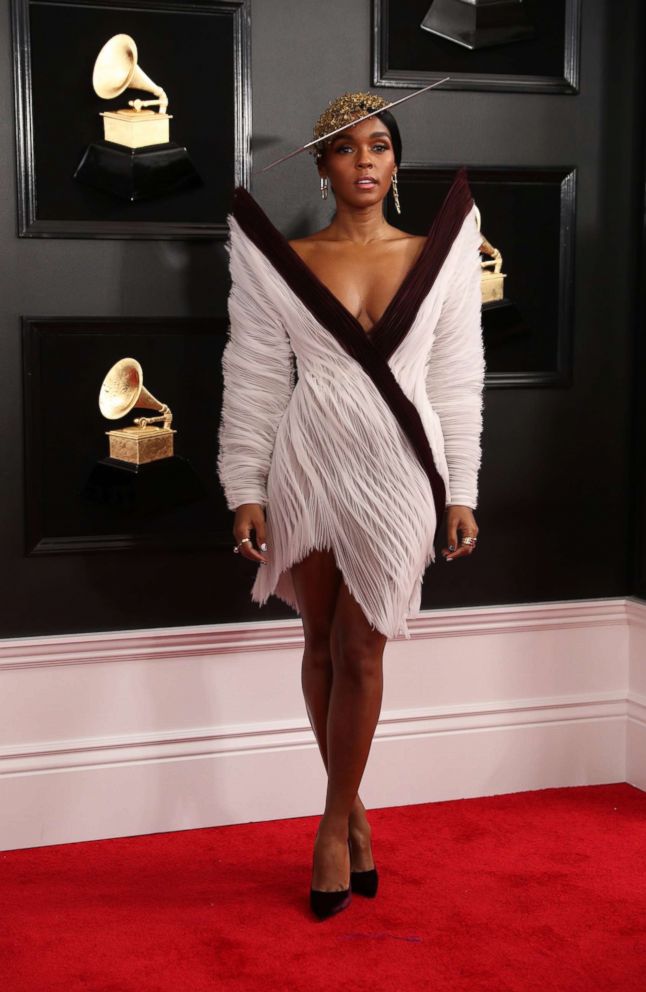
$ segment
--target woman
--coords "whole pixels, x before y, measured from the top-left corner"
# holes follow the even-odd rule
[[[434,538],[445,511],[448,545],[441,550],[446,562],[471,555],[479,529],[473,514],[477,501],[484,367],[480,314],[480,236],[464,167],[459,169],[426,238],[407,234],[387,223],[382,207],[391,188],[399,209],[396,175],[401,159],[401,141],[395,120],[387,110],[353,124],[358,118],[387,104],[375,94],[345,94],[330,104],[315,126],[314,138],[345,128],[315,145],[322,196],[334,191],[337,212],[328,226],[307,237],[287,242],[246,189],[236,188],[228,245],[232,283],[229,299],[230,335],[223,357],[224,386],[218,467],[229,508],[235,511],[235,551],[259,564],[250,596],[261,605],[272,593],[291,605],[302,617],[305,641],[301,680],[308,714],[328,775],[325,809],[315,837],[310,906],[321,919],[349,906],[352,891],[376,895],[377,873],[371,850],[371,830],[358,792],[381,708],[383,652],[388,636],[410,636],[405,618],[419,611],[424,570],[435,559]]]

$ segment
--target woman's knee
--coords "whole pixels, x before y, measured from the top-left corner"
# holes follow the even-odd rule
[[[306,636],[302,665],[304,671],[332,673],[332,661],[330,645],[329,627],[328,629],[313,635]]]
[[[382,676],[382,646],[360,632],[333,629],[330,643],[331,647],[332,667],[334,675],[361,685],[381,680]]]

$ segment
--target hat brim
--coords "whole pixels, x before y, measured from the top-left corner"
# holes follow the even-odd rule
[[[369,118],[392,108],[414,97],[451,79],[451,77],[447,76],[390,103],[367,113],[304,144],[260,169],[253,171],[252,175],[260,174],[316,145],[323,143],[338,133],[356,125]]]

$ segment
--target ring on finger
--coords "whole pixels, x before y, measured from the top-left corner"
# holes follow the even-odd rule
[[[240,547],[245,543],[252,543],[250,538],[246,537],[240,541],[238,545],[233,548],[233,553],[239,554],[240,552]]]

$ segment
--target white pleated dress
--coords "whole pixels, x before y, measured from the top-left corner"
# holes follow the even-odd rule
[[[463,166],[458,171],[427,236],[423,250],[383,315],[369,334],[312,272],[244,188],[236,189],[227,245],[230,259],[229,336],[223,355],[223,400],[219,436],[218,473],[230,510],[250,501],[265,507],[269,563],[258,566],[250,597],[261,606],[273,593],[299,613],[290,568],[314,549],[331,549],[344,580],[372,626],[389,637],[410,635],[406,620],[419,613],[424,572],[435,559],[434,540],[446,504],[477,505],[485,364],[481,322],[481,267],[475,207]]]

